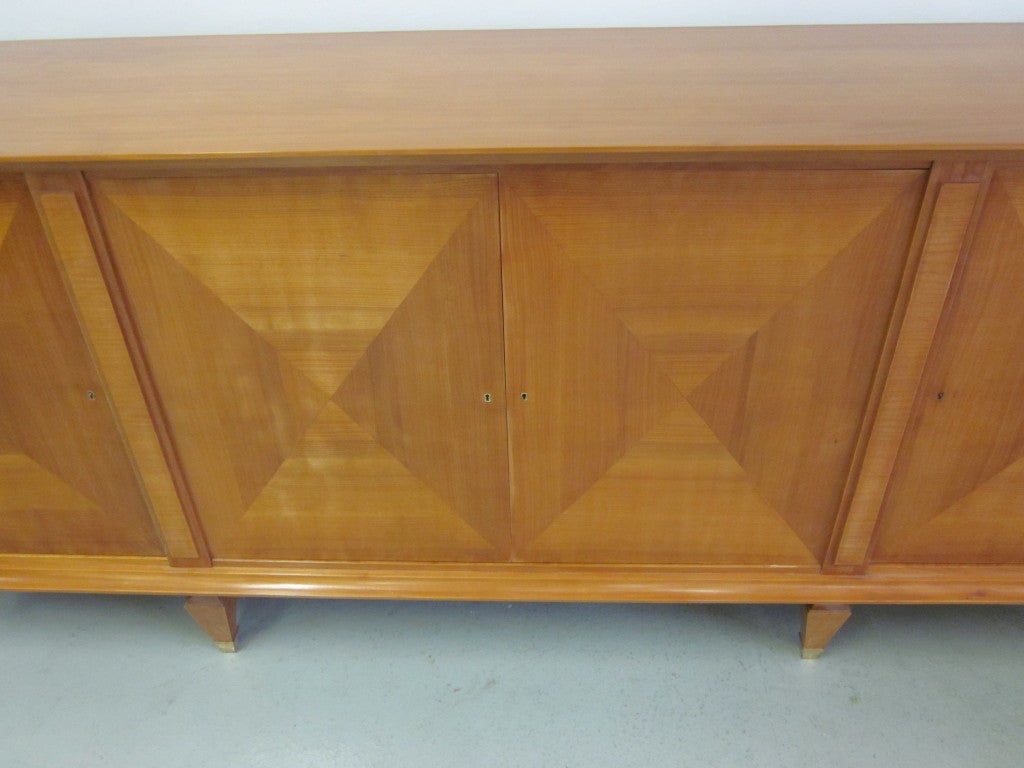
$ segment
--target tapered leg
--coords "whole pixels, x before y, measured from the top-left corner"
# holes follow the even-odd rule
[[[802,657],[806,659],[813,659],[819,657],[829,642],[851,615],[851,608],[847,605],[814,604],[807,607],[801,636],[802,648]]]
[[[210,596],[193,596],[186,598],[185,609],[213,640],[221,651],[228,652],[236,652],[235,640],[237,633],[236,608],[236,599]]]

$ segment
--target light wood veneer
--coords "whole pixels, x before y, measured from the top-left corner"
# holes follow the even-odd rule
[[[857,602],[1024,602],[1024,370],[1018,350],[1024,318],[1024,24],[939,26],[413,33],[0,43],[0,589],[191,594],[187,609],[224,648],[234,648],[236,595],[546,600],[807,602],[804,656],[819,654]]]

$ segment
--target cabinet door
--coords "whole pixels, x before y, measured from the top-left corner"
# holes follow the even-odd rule
[[[496,178],[486,175],[344,173],[297,175],[246,175],[198,178],[92,179],[93,191],[184,473],[213,555],[220,558],[312,560],[489,560],[508,557],[509,542],[507,446],[502,350]]]
[[[522,171],[504,176],[501,194],[515,556],[530,561],[710,563],[815,565],[823,560],[898,288],[923,188],[925,174],[915,171],[851,171],[603,169]]]
[[[880,518],[874,561],[913,563],[1024,563],[1024,326],[1024,168],[998,170],[991,182],[961,274],[954,282],[929,355]]]
[[[106,391],[64,285],[59,264],[53,256],[28,189],[20,177],[0,175],[0,553],[116,555],[161,555],[162,549]]]

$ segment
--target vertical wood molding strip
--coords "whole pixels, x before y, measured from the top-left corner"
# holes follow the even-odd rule
[[[87,226],[70,180],[67,189],[56,191],[47,188],[55,180],[34,178],[31,187],[52,248],[57,258],[68,295],[89,340],[93,357],[104,381],[124,440],[136,464],[136,474],[145,493],[170,561],[192,564],[209,560],[197,545],[182,507],[134,372],[133,366],[91,242]]]
[[[939,190],[914,284],[865,454],[864,460],[834,561],[835,567],[862,570],[866,567],[873,534],[882,509],[886,492],[936,330],[949,295],[952,280],[978,200],[981,183],[944,183]]]

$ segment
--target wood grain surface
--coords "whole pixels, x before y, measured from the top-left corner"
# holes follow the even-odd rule
[[[980,187],[979,183],[950,183],[940,186],[933,214],[933,224],[929,229],[893,360],[887,378],[844,529],[835,556],[835,565],[861,568],[865,564],[873,534],[896,459],[921,382],[921,376],[929,354],[974,211]]]
[[[1024,369],[1019,352],[1024,329],[1024,24],[382,33],[22,42],[0,43],[0,171],[0,219],[0,588],[189,594],[555,600],[754,601],[815,603],[1024,602]],[[841,615],[830,609],[810,614],[809,646],[821,645]],[[198,600],[221,625],[231,627],[229,604]]]
[[[823,574],[814,568],[633,566],[503,563],[335,563],[331,564],[218,562],[213,568],[171,567],[163,558],[101,557],[42,557],[0,555],[0,590],[167,594],[400,599],[580,601],[590,602],[879,603],[937,604],[948,603],[1007,604],[1024,602],[1024,571],[1023,567],[903,566],[876,565],[865,575]]]
[[[113,555],[162,553],[162,548],[124,443],[107,387],[84,334],[89,322],[83,327],[65,287],[57,257],[51,252],[28,187],[22,178],[0,175],[0,483],[0,552]]]
[[[488,175],[351,174],[257,175],[199,178],[93,179],[96,202],[208,540],[214,557],[331,560],[482,560],[507,558],[509,534],[507,460],[496,178]]]
[[[918,172],[631,169],[503,172],[502,219],[514,539],[518,557],[548,562],[819,563],[828,543],[923,190],[925,176]]]
[[[22,42],[0,43],[0,163],[64,160],[364,155],[370,153],[453,153],[699,150],[1024,149],[1024,25],[942,25],[375,33]]]
[[[881,519],[874,561],[885,562],[1004,564],[1024,562],[1024,369],[1021,341],[1024,336],[1024,168],[998,168],[991,182],[963,270],[953,289],[911,411],[907,432],[895,469]]]
[[[236,652],[237,625],[236,598],[224,598],[217,596],[189,596],[185,602],[185,610],[210,637],[223,652]]]
[[[813,659],[818,658],[836,633],[850,617],[851,611],[848,605],[815,604],[807,607],[805,614],[801,636],[801,654],[804,659]]]
[[[172,561],[194,564],[199,560],[208,561],[208,557],[201,556],[161,449],[153,421],[147,409],[142,393],[83,215],[82,200],[87,199],[80,175],[31,178],[30,184],[68,293],[87,338],[98,368],[104,377],[125,443],[129,448],[135,465],[137,479],[144,491],[165,549]]]

